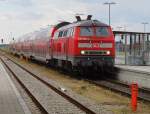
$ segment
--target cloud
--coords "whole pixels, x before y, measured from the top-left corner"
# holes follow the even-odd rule
[[[105,0],[67,0],[69,1],[63,0],[6,0],[2,1],[0,0],[1,5],[0,10],[0,34],[6,34],[12,32],[15,37],[17,37],[21,35],[32,31],[37,30],[42,27],[46,27],[48,25],[58,23],[60,19],[61,20],[72,22],[76,20],[75,17],[74,17],[76,13],[80,13],[85,14],[81,17],[85,19],[88,14],[92,14],[93,15],[93,19],[97,19],[103,22],[108,23],[108,6],[102,4],[107,1]],[[149,5],[150,1],[146,0],[112,0],[118,4],[111,6],[111,22],[114,29],[118,26],[126,26],[127,30],[132,31],[143,31],[143,25],[140,23],[146,21],[147,23],[150,19],[150,16],[148,11],[150,11]],[[148,24],[147,27],[147,31],[150,31],[150,28]],[[7,36],[9,35],[4,35]]]
[[[0,18],[1,21],[3,21],[7,20],[8,21],[12,18],[11,15],[10,15],[4,14],[6,15],[1,15]]]
[[[8,4],[22,7],[31,7],[33,5],[31,0],[2,0],[4,1]]]
[[[16,17],[16,19],[21,20],[19,21],[24,21],[22,20],[27,21],[32,21],[33,19],[33,21],[42,19],[43,17],[44,16],[40,13],[36,12],[24,12],[26,13],[21,14],[23,13],[19,13]]]

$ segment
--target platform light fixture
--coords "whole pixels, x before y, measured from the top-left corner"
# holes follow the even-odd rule
[[[120,31],[123,27],[119,26],[115,27]]]
[[[110,17],[111,19],[110,13],[110,9],[111,5],[115,5],[117,3],[113,2],[105,2],[104,5],[108,5],[109,7],[109,27],[111,24],[111,22]]]
[[[75,16],[83,16],[85,14],[81,13],[76,13]]]

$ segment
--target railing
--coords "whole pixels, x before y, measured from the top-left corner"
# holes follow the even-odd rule
[[[150,65],[149,63],[150,63],[150,33],[136,32],[119,31],[113,31],[115,37],[116,45],[116,64],[122,64],[139,65]]]

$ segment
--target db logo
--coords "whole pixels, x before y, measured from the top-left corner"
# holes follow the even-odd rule
[[[99,48],[99,43],[93,43],[93,48]]]

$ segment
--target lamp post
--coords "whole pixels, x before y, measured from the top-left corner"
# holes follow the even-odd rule
[[[146,37],[145,39],[146,35],[145,33],[146,31],[146,24],[147,26],[148,22],[143,22],[140,24],[143,24],[144,28],[143,41],[143,50],[142,55],[144,56],[144,50],[146,49]],[[143,62],[145,65],[144,58],[144,57],[143,58]]]
[[[110,14],[110,9],[111,5],[115,5],[117,3],[113,2],[105,2],[104,5],[108,5],[109,7],[109,27],[111,23],[110,17],[111,19]]]
[[[141,24],[145,25],[144,26],[144,34],[146,31],[146,24],[150,24],[147,22],[142,22]]]

